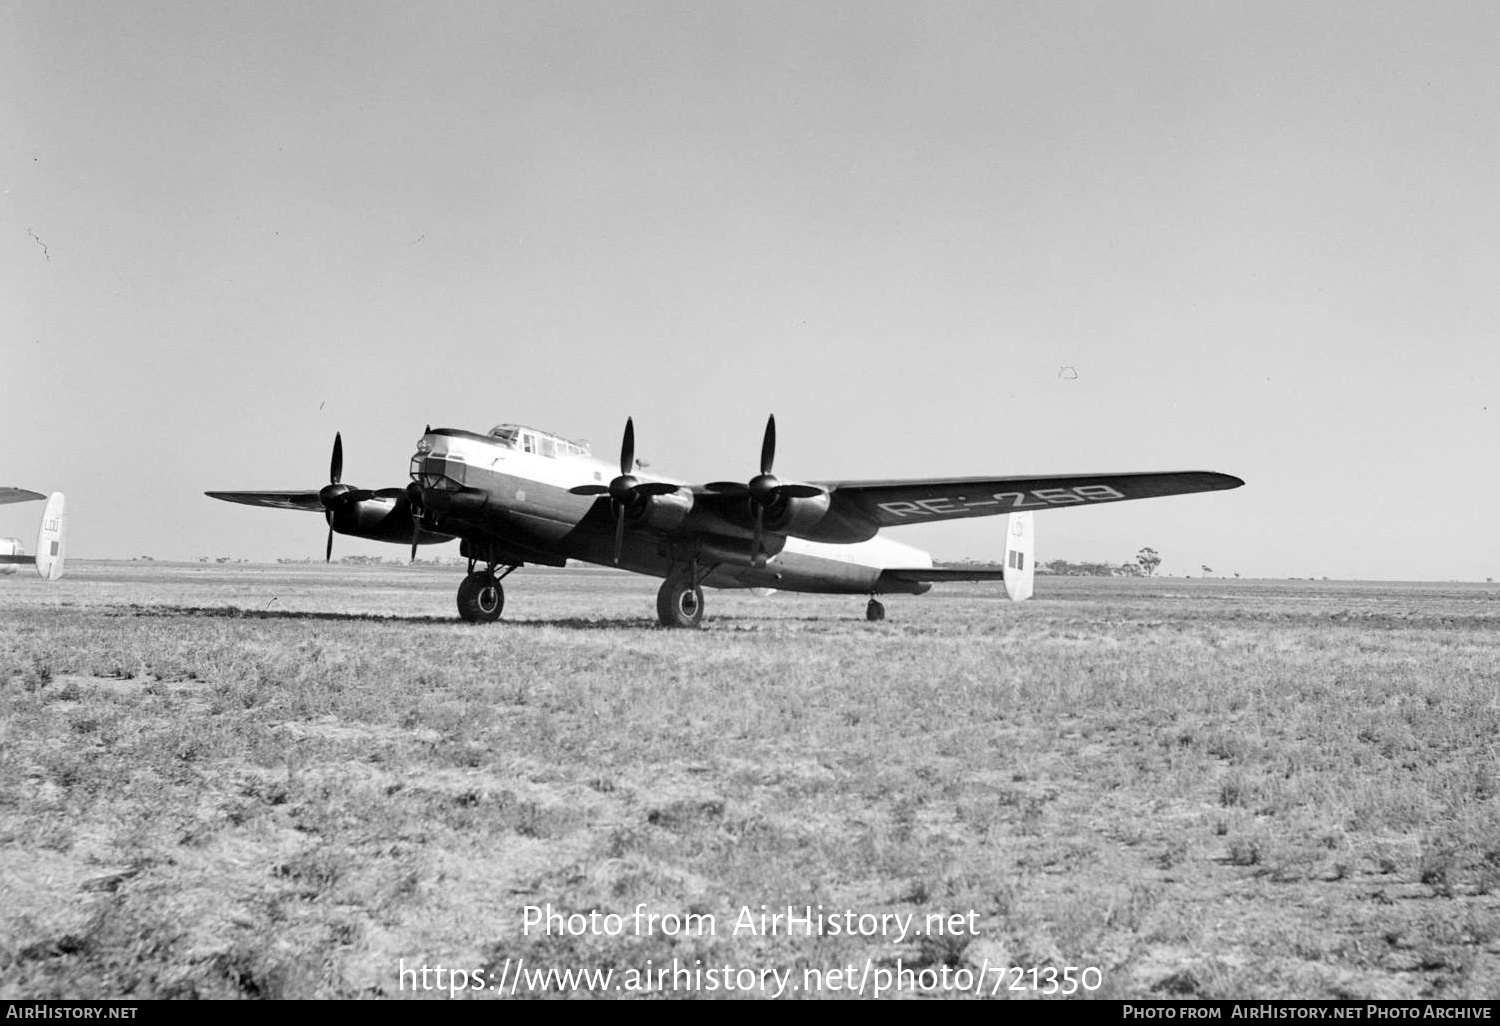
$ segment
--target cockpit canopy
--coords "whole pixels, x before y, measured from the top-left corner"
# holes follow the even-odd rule
[[[574,441],[526,426],[511,424],[501,424],[490,429],[488,436],[497,443],[518,451],[536,454],[550,458],[565,458],[591,455],[589,446],[585,443]]]

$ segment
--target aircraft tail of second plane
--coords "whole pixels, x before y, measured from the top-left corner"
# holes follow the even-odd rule
[[[0,554],[0,564],[26,564],[35,565],[38,575],[45,580],[56,580],[62,577],[65,564],[66,505],[64,494],[57,491],[48,498],[39,530],[35,555]]]

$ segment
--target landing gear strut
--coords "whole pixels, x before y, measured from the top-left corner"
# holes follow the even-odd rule
[[[872,596],[866,608],[866,617],[868,621],[874,622],[883,621],[885,618],[885,609],[884,605]]]
[[[460,618],[469,623],[485,623],[498,621],[504,608],[504,592],[500,581],[517,567],[512,566],[497,575],[495,566],[491,565],[482,571],[474,570],[475,563],[471,559],[469,572],[460,584],[457,595],[457,606]]]

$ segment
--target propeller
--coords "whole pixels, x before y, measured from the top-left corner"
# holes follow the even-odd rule
[[[333,519],[337,511],[344,503],[345,497],[355,489],[341,483],[343,456],[341,433],[336,433],[332,451],[329,473],[330,483],[319,490],[319,498],[326,510],[325,516],[329,525],[325,554],[325,563],[330,562],[334,536]]]
[[[383,489],[376,491],[355,488],[341,482],[343,463],[343,450],[340,432],[336,433],[331,456],[329,473],[330,483],[319,490],[319,498],[325,508],[325,516],[329,524],[325,555],[325,562],[330,562],[334,535],[333,521],[336,515],[346,505],[374,498],[387,498],[403,496],[405,492],[401,489]]]
[[[760,472],[747,483],[731,482],[714,482],[706,486],[709,491],[720,494],[748,497],[754,517],[753,563],[757,566],[764,566],[766,561],[763,545],[764,510],[786,498],[812,498],[825,494],[824,489],[811,485],[781,482],[772,472],[776,445],[776,431],[774,413],[768,419],[763,440],[760,462]]]
[[[423,492],[421,486],[415,481],[411,481],[400,494],[404,494],[409,504],[413,525],[409,563],[414,564],[421,532],[421,521],[423,506]],[[430,422],[424,428],[423,434],[424,438],[432,432]],[[399,491],[394,489],[386,491]]]
[[[635,467],[633,418],[627,418],[622,441],[620,460],[620,474],[611,480],[608,485],[594,484],[582,485],[569,490],[575,495],[609,495],[616,522],[614,550],[614,563],[618,566],[623,546],[626,510],[644,497],[669,494],[678,491],[678,486],[664,482],[642,482],[631,473]]]
[[[413,527],[411,544],[410,563],[414,563],[417,551],[419,536],[421,532],[422,494],[419,486],[414,480],[406,488],[404,493],[407,497],[410,505]]]

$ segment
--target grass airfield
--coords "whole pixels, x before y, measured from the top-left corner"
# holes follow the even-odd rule
[[[1500,585],[1039,578],[1034,602],[1009,604],[998,585],[940,586],[924,597],[887,597],[888,621],[865,623],[862,598],[710,592],[704,631],[657,629],[653,581],[608,571],[523,569],[506,580],[506,619],[483,627],[455,620],[458,569],[74,562],[56,585],[23,573],[0,580],[0,998],[450,996],[455,969],[488,989],[457,996],[586,996],[601,989],[517,976],[524,970],[610,970],[600,996],[723,997],[744,992],[640,973],[674,966],[754,971],[758,996],[835,997],[903,967],[924,996],[1030,998],[1089,967],[1076,996],[1112,998],[1496,998],[1500,985]],[[933,936],[734,930],[742,913],[793,907],[835,916],[958,916],[974,930]],[[527,906],[620,915],[621,932],[523,930]],[[687,915],[714,916],[713,932],[665,929]],[[445,968],[442,990],[399,970]]]

